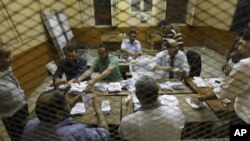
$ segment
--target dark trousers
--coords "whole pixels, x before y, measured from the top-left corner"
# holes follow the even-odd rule
[[[26,104],[11,117],[6,118],[2,119],[2,120],[9,135],[12,141],[21,141],[21,137],[25,126],[27,121],[27,118],[29,114],[28,107],[28,105]]]

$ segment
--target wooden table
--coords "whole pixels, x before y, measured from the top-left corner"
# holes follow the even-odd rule
[[[150,44],[150,48],[151,50],[155,50],[155,46],[154,48],[155,42],[157,42],[161,41],[161,37],[162,38],[159,34],[155,33],[148,33],[147,37],[148,35],[148,40]]]
[[[110,102],[111,110],[111,111],[106,117],[108,124],[117,125],[121,124],[120,123],[121,115],[121,97],[117,96],[98,96],[98,98],[100,101],[107,100]],[[97,124],[97,118],[95,116],[94,111],[92,107],[89,107],[84,114],[79,116],[80,115],[74,116],[74,118],[77,122],[89,124]]]
[[[185,122],[189,122],[187,123],[194,122],[214,122],[219,121],[218,119],[211,109],[206,105],[205,106],[203,109],[196,110],[191,108],[186,102],[186,98],[188,98],[192,96],[195,96],[196,94],[182,94],[178,95],[175,95],[177,98],[179,102],[179,106],[183,113],[185,117]],[[126,100],[126,96],[123,96],[122,99],[122,117],[123,117],[127,109],[126,103],[125,98]]]
[[[235,97],[231,97],[233,98],[230,98],[231,102],[231,104],[227,105],[227,106],[223,104],[222,103],[221,101],[216,99],[217,100],[209,100],[205,102],[211,107],[211,109],[215,112],[232,111],[234,111],[234,105]],[[192,90],[199,94],[204,95],[208,93],[213,91],[213,88],[209,87],[205,87],[203,88],[197,87],[197,85],[193,82],[193,78],[191,77],[187,79],[186,80],[186,84],[190,86]]]
[[[180,89],[166,90],[160,89],[159,91],[159,95],[169,94],[171,95],[186,94],[192,94],[194,93],[186,84],[182,82],[185,88],[186,89]],[[124,89],[122,91],[118,92],[117,91],[117,95],[125,96],[130,94],[130,92]],[[158,80],[158,84],[163,83],[167,81],[178,81],[176,80],[172,79],[174,80]]]
[[[119,50],[121,48],[121,44],[123,40],[128,38],[128,37],[123,35],[121,36],[120,37],[119,33],[117,34],[102,34],[101,37],[101,42],[107,44],[107,47],[110,48],[108,49],[112,51]]]

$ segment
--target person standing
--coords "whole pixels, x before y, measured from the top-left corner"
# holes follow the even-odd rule
[[[221,85],[213,90],[214,91],[203,96],[194,97],[192,102],[199,102],[219,98],[217,99],[222,99],[229,98],[233,96],[235,96],[236,97],[234,105],[235,111],[237,115],[243,122],[243,123],[250,124],[250,78],[250,70],[249,72],[250,66],[250,29],[246,28],[248,29],[243,30],[239,40],[239,45],[238,50],[239,52],[243,57],[233,68],[232,70],[226,78],[222,81]]]
[[[169,39],[173,39],[177,41],[178,47],[179,50],[183,51],[184,49],[184,44],[182,34],[178,27],[172,24],[171,24],[166,20],[162,20],[158,23],[159,31],[160,29],[160,34],[162,38],[163,42]]]
[[[1,46],[0,47],[0,118],[1,118],[8,133],[12,141],[19,141],[21,140],[21,136],[26,123],[26,120],[28,116],[29,115],[27,101],[26,103],[24,92],[20,87],[20,86],[17,80],[14,76],[12,70],[10,66],[11,58],[11,51],[7,49],[7,46],[3,45]]]

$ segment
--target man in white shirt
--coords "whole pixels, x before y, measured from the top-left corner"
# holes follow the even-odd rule
[[[159,87],[156,82],[152,77],[144,76],[137,81],[135,85],[136,89],[136,96],[141,104],[143,106],[139,110],[132,114],[134,108],[133,101],[129,99],[127,111],[121,122],[119,129],[119,134],[125,139],[129,141],[167,141],[165,140],[174,141],[181,140],[181,134],[184,127],[185,122],[185,118],[182,112],[178,106],[169,106],[163,105],[159,103],[158,98]]]
[[[142,54],[141,47],[141,45],[139,41],[134,38],[136,38],[136,34],[137,34],[135,30],[130,30],[128,34],[129,39],[125,39],[122,41],[121,48],[122,53],[121,57],[124,59],[128,59],[129,57],[135,59]]]
[[[165,41],[162,45],[163,51],[157,54],[154,59],[155,64],[154,65],[154,71],[162,71],[167,72],[163,75],[167,75],[170,78],[184,78],[184,77],[189,75],[190,68],[187,59],[186,54],[178,49],[178,45],[176,40],[172,39],[168,39],[166,43]]]
[[[28,107],[27,103],[25,99],[24,91],[21,89],[19,84],[17,80],[14,76],[12,70],[10,66],[11,57],[11,51],[7,49],[7,46],[3,45],[4,46],[0,45],[0,118],[1,118],[8,133],[12,141],[19,141],[21,140],[21,136],[26,123],[26,120],[28,116]]]
[[[228,77],[226,77],[224,81],[221,83],[220,87],[216,88],[210,93],[204,96],[199,96],[195,98],[193,98],[193,101],[196,102],[204,101],[219,98],[217,99],[221,99],[228,98],[234,96],[236,97],[234,106],[237,116],[246,123],[250,125],[250,73],[249,68],[250,70],[250,29],[245,29],[242,34],[242,35],[239,40],[239,47],[238,49],[240,54],[244,56],[233,68]]]

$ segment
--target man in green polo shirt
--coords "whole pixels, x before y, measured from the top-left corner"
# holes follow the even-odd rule
[[[100,75],[97,77],[89,81],[86,90],[90,91],[91,90],[92,90],[95,83],[101,81],[101,80],[114,81],[118,81],[123,79],[121,75],[118,63],[118,58],[115,56],[111,55],[110,56],[108,51],[104,45],[100,45],[98,51],[98,56],[94,61],[91,67],[77,79],[76,82],[80,82],[84,79],[91,75],[94,71],[96,71],[100,72]]]

